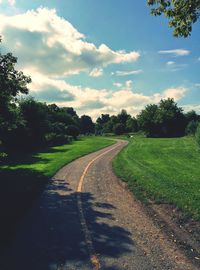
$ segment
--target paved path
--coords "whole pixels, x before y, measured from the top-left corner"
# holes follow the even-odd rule
[[[71,270],[75,269],[86,270],[91,269],[96,270],[100,269],[107,270],[149,270],[154,269],[163,270],[167,269],[188,270],[195,270],[196,268],[190,264],[173,243],[166,239],[165,235],[156,226],[145,212],[142,205],[134,199],[132,195],[124,188],[112,171],[111,162],[113,158],[128,142],[118,140],[116,144],[81,158],[64,167],[57,173],[31,211],[19,227],[17,235],[12,244],[0,257],[0,270]]]

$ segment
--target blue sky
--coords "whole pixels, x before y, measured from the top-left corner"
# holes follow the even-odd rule
[[[73,106],[81,114],[86,113],[95,118],[102,113],[116,114],[123,108],[135,116],[147,103],[156,103],[162,98],[172,97],[186,110],[194,109],[200,113],[200,22],[195,23],[191,37],[187,38],[173,38],[171,29],[169,29],[166,18],[150,16],[150,10],[145,0],[126,0],[122,1],[110,0],[68,0],[64,1],[58,0],[46,1],[0,0],[0,32],[3,37],[2,51],[11,50],[18,58],[19,68],[32,77],[32,82],[29,93],[38,99],[50,103],[54,102],[60,106]]]

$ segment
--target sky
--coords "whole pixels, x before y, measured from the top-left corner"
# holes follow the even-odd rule
[[[25,75],[31,76],[32,82],[29,86],[31,96],[42,102],[55,103],[59,106],[73,107],[79,115],[88,114],[95,120],[100,114],[118,114],[122,109],[126,109],[131,115],[136,116],[147,104],[156,103],[165,98],[173,98],[186,112],[193,109],[200,113],[200,19],[193,27],[192,35],[187,38],[174,38],[165,16],[156,17],[150,16],[150,9],[147,5],[145,0],[62,0],[41,1],[37,0],[32,1],[22,0],[0,0],[0,34],[2,38],[1,53],[11,52],[18,57],[17,69],[23,71]]]

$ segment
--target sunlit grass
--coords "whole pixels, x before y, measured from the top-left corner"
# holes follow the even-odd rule
[[[185,213],[191,214],[200,220],[200,156],[200,151],[193,137],[176,138],[166,139],[159,139],[145,138],[141,136],[135,136],[130,141],[129,145],[114,159],[113,166],[116,174],[128,183],[129,188],[141,199],[153,199],[157,202],[162,202],[173,203],[185,211]]]

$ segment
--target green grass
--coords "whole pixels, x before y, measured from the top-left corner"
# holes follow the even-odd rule
[[[46,151],[41,152],[31,155],[27,156],[17,157],[17,159],[9,161],[7,164],[0,166],[0,171],[7,169],[11,170],[24,169],[37,172],[47,177],[53,176],[61,167],[78,158],[89,153],[93,152],[110,145],[115,142],[106,138],[90,136],[91,137],[83,137],[79,140],[73,142],[73,143],[55,147],[48,148]]]
[[[145,201],[152,199],[158,203],[170,203],[174,204],[184,211],[185,213],[190,214],[195,218],[200,219],[200,151],[193,137],[159,139],[147,138],[140,136],[135,136],[130,141],[129,145],[116,157],[113,163],[114,170],[119,177],[126,181],[129,187],[135,194],[139,198]]]
[[[62,167],[75,159],[87,154],[98,150],[114,143],[115,141],[101,137],[96,137],[92,136],[90,137],[84,137],[70,144],[49,148],[42,152],[39,152],[32,155],[22,156],[18,156],[14,159],[8,161],[7,164],[0,165],[0,214],[1,218],[0,231],[0,246],[7,242],[8,238],[12,233],[16,223],[30,208],[34,200],[43,189],[48,180]]]

